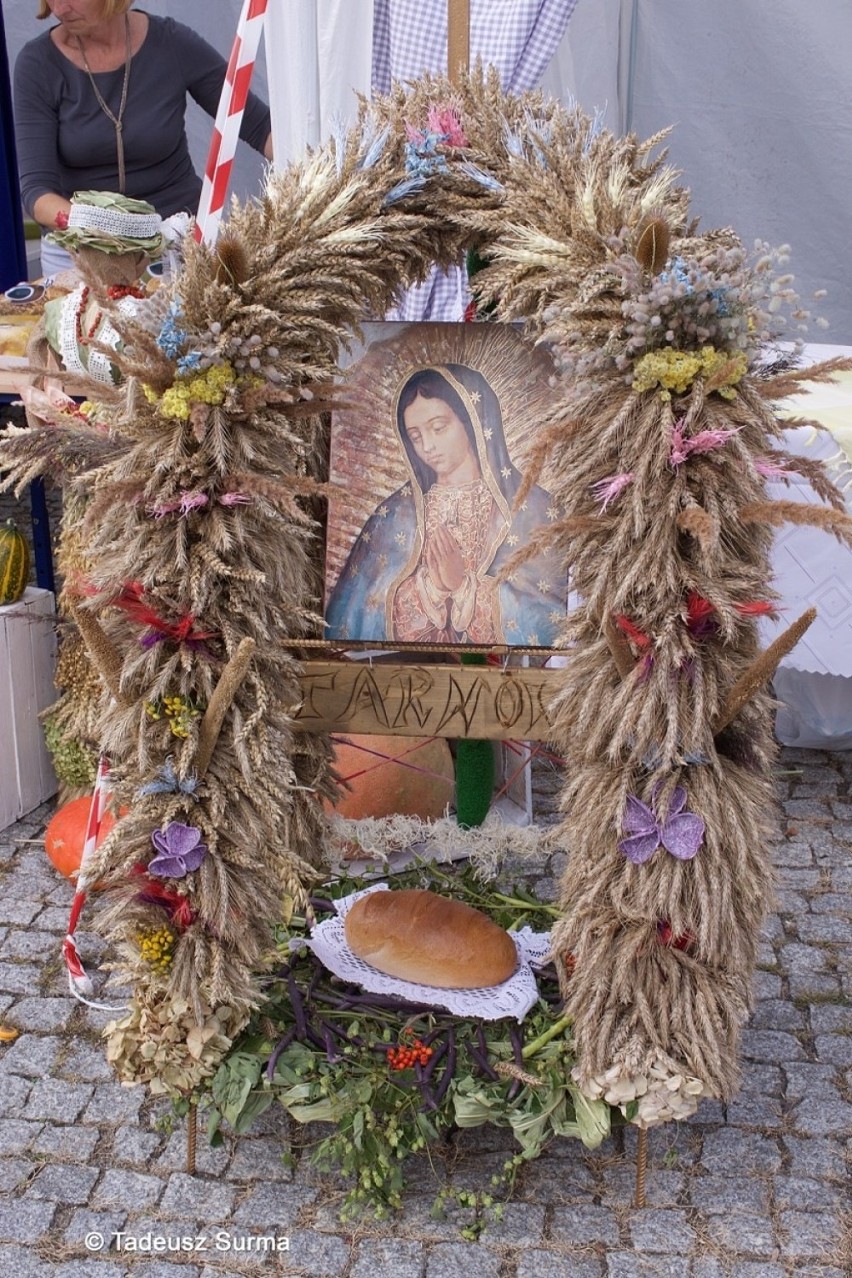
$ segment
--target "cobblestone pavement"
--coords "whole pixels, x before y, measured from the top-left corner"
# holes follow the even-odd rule
[[[344,1227],[338,1221],[339,1183],[313,1173],[305,1157],[291,1173],[280,1162],[288,1134],[284,1115],[265,1115],[259,1129],[218,1151],[199,1144],[198,1175],[185,1174],[185,1132],[158,1129],[158,1112],[141,1089],[120,1088],[110,1077],[99,1035],[106,1018],[68,1000],[58,954],[72,893],[49,865],[38,840],[51,804],[1,833],[0,1019],[21,1029],[20,1038],[0,1050],[0,1274],[54,1278],[209,1278],[257,1272],[318,1278],[540,1278],[723,1278],[841,1278],[850,1271],[846,1158],[852,1143],[852,1019],[850,1012],[850,903],[852,899],[852,755],[786,750],[779,778],[784,830],[774,850],[779,897],[766,922],[757,977],[755,1013],[744,1036],[744,1088],[729,1106],[706,1101],[691,1122],[651,1133],[647,1208],[633,1209],[635,1132],[629,1129],[590,1154],[578,1142],[560,1141],[524,1171],[502,1221],[488,1226],[477,1243],[461,1241],[458,1220],[429,1218],[434,1191],[427,1164],[396,1220]],[[484,1187],[513,1144],[509,1135],[483,1128],[461,1134],[454,1173],[467,1187]],[[205,1252],[151,1254],[114,1247],[117,1232],[129,1239],[206,1237]],[[537,819],[551,823],[556,775],[537,774]],[[539,894],[550,895],[564,853],[534,866]],[[252,1254],[247,1241],[268,1235],[289,1237],[287,1252]],[[100,950],[96,936],[84,933],[80,945],[90,966]],[[96,1233],[107,1241],[103,1252],[87,1251],[84,1239]]]

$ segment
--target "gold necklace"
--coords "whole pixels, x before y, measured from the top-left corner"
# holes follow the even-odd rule
[[[87,59],[83,43],[79,36],[74,37],[82,58],[84,66],[99,106],[113,124],[116,136],[119,193],[125,194],[125,168],[123,134],[123,118],[126,105],[128,90],[131,59],[131,37],[129,17],[125,13],[125,26],[126,48],[122,91],[118,114],[115,115],[103,97],[95,81]]]

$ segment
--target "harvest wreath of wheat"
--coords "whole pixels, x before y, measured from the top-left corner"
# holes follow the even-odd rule
[[[339,349],[368,315],[383,315],[398,288],[476,248],[489,265],[474,278],[479,301],[554,352],[558,407],[539,425],[530,458],[529,483],[547,466],[558,516],[541,536],[561,553],[579,599],[559,638],[570,659],[550,680],[547,735],[566,761],[559,842],[569,855],[552,942],[576,1054],[575,1085],[586,1096],[625,1106],[641,1128],[692,1112],[701,1096],[727,1097],[737,1085],[739,1031],[747,1012],[761,919],[769,897],[773,751],[767,683],[779,658],[808,624],[802,618],[769,653],[758,651],[757,617],[774,609],[768,560],[772,526],[805,517],[849,541],[852,528],[832,483],[807,466],[825,508],[767,501],[765,479],[804,470],[784,449],[774,403],[800,388],[802,374],[765,358],[795,301],[771,251],[752,261],[730,230],[699,233],[676,175],[654,151],[662,139],[615,138],[584,114],[532,95],[504,96],[494,75],[425,80],[362,107],[358,125],[270,178],[261,200],[234,207],[219,246],[191,245],[179,277],[133,318],[102,300],[124,345],[113,357],[123,379],[115,389],[80,378],[72,385],[90,397],[82,412],[5,433],[0,463],[16,486],[51,467],[66,476],[66,596],[102,682],[86,713],[111,764],[115,806],[126,810],[87,871],[98,893],[99,922],[133,991],[131,1010],[109,1028],[108,1054],[120,1077],[175,1096],[192,1096],[210,1079],[259,1001],[259,977],[286,899],[300,904],[324,874],[325,820],[320,798],[334,791],[328,738],[298,723],[307,642],[317,637],[323,557],[321,514],[328,468],[325,408],[334,400]],[[831,375],[830,363],[808,371],[809,380]],[[517,562],[541,546],[518,546]]]

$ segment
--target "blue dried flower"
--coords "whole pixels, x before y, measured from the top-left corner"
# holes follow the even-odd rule
[[[188,340],[188,334],[177,325],[180,317],[180,310],[177,302],[172,302],[167,315],[156,339],[157,344],[169,358],[176,359],[181,350]]]

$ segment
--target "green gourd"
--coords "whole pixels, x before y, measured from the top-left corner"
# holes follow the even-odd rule
[[[0,606],[16,603],[22,596],[29,578],[30,560],[29,546],[25,538],[18,529],[14,521],[10,519],[0,530]]]

